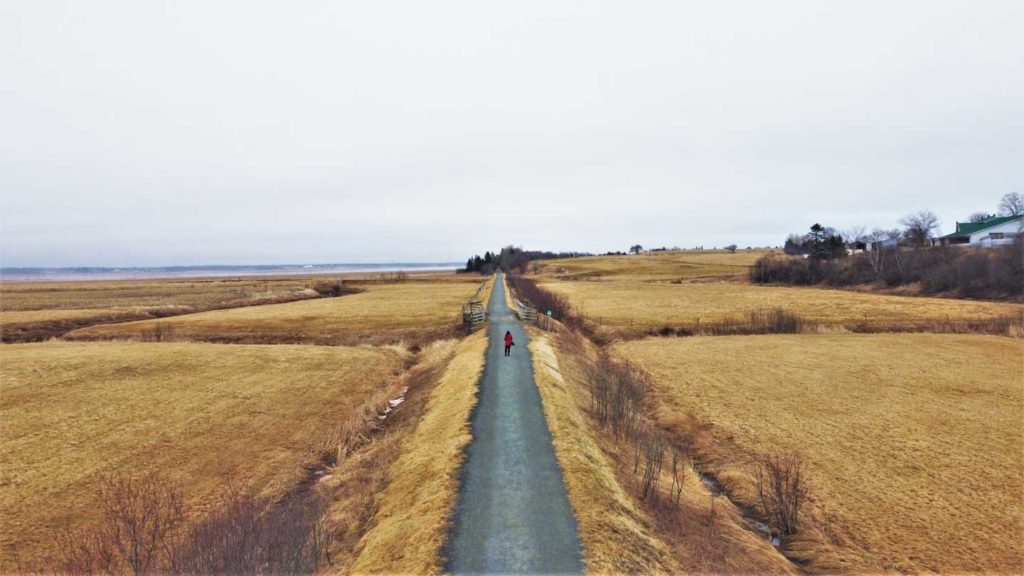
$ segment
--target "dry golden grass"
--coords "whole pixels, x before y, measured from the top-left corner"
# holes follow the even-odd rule
[[[461,305],[474,294],[479,284],[478,276],[459,279],[392,283],[368,283],[359,285],[366,292],[339,297],[205,312],[169,318],[89,327],[71,332],[64,337],[77,340],[116,339],[143,339],[159,325],[166,328],[171,340],[256,343],[371,344],[386,344],[402,342],[421,344],[434,339],[453,335],[461,322]]]
[[[762,250],[739,250],[735,253],[719,250],[685,250],[650,253],[626,256],[598,256],[539,261],[531,264],[531,271],[546,277],[570,279],[622,279],[626,278],[643,281],[687,280],[691,279],[726,276],[744,276],[756,260],[769,252]]]
[[[445,542],[458,491],[459,473],[464,457],[464,451],[471,439],[469,419],[477,400],[478,382],[483,369],[487,337],[486,331],[479,331],[457,344],[447,344],[453,355],[439,382],[428,397],[424,413],[400,454],[388,470],[389,484],[376,498],[377,510],[370,529],[359,543],[354,564],[341,570],[353,573],[425,574],[438,573],[443,569],[441,552]]]
[[[684,463],[683,493],[677,508],[674,503],[659,505],[637,497],[633,439],[619,437],[597,424],[590,414],[588,371],[602,351],[578,335],[565,332],[556,337],[530,329],[538,341],[530,344],[546,416],[580,530],[588,573],[755,573],[794,574],[798,570],[760,535],[750,530],[739,509],[721,497],[713,498],[692,468]],[[667,464],[661,478],[664,486],[672,484]]]
[[[59,310],[133,308],[173,305],[199,308],[224,302],[292,293],[309,287],[320,278],[312,277],[270,277],[266,278],[224,278],[82,281],[22,282],[0,282],[0,309],[4,312],[19,310]]]
[[[977,320],[1007,315],[1019,318],[1024,311],[1024,305],[1019,304],[918,297],[892,296],[815,288],[771,287],[734,283],[695,283],[673,284],[626,281],[604,282],[543,282],[543,287],[568,298],[573,306],[589,320],[612,329],[656,329],[664,326],[679,327],[693,327],[699,322],[712,323],[734,317],[743,317],[749,312],[780,307],[796,313],[805,319],[828,325],[853,325],[864,322],[871,324],[956,320]]]
[[[715,446],[709,463],[737,496],[751,500],[751,461],[757,454],[777,450],[798,451],[809,465],[816,495],[809,512],[817,524],[795,548],[817,570],[980,572],[1020,573],[1024,568],[1024,378],[1024,345],[1018,340],[989,336],[916,334],[914,335],[787,335],[676,339],[655,338],[615,345],[614,352],[646,366],[658,384],[658,419],[668,428],[680,431],[690,427],[685,418],[691,412],[708,424]]]
[[[567,382],[557,354],[548,335],[531,327],[529,349],[533,358],[534,374],[543,402],[545,415],[579,530],[587,574],[629,573],[674,573],[680,570],[665,541],[661,540],[652,520],[634,504],[629,494],[619,485],[612,462],[608,461],[597,440],[597,432],[581,407],[586,401],[584,387]]]
[[[248,278],[244,279],[168,279],[137,281],[115,281],[0,283],[0,329],[4,342],[42,341],[88,325],[156,318],[205,310],[284,302],[318,297],[316,292],[306,289],[321,278]]]
[[[85,488],[99,475],[114,470],[125,472],[157,472],[185,488],[190,504],[201,507],[231,482],[242,482],[270,495],[281,493],[303,478],[308,445],[322,431],[350,414],[353,407],[375,392],[389,387],[401,372],[407,355],[394,349],[299,346],[237,346],[179,343],[48,343],[3,345],[0,381],[0,541],[4,567],[11,568],[16,550],[23,560],[43,552],[52,533],[69,514],[73,525],[89,521],[91,497]]]

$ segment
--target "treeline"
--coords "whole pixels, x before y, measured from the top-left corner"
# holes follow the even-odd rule
[[[894,247],[829,259],[768,255],[758,260],[750,270],[751,281],[759,283],[783,283],[799,285],[823,284],[837,286],[849,286],[875,283],[888,287],[898,287],[917,283],[923,293],[947,293],[962,297],[1000,299],[1021,297],[1024,292],[1024,240],[1019,236],[1013,244],[980,250],[954,247],[935,247],[924,250],[905,250]]]
[[[515,271],[525,273],[529,262],[533,260],[568,258],[593,255],[585,252],[566,252],[534,251],[524,250],[520,247],[509,245],[501,249],[499,253],[486,252],[483,256],[475,255],[467,260],[466,267],[457,271],[462,273],[475,272],[488,275],[498,269],[508,272]]]

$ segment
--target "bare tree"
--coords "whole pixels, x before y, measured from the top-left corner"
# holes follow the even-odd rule
[[[115,474],[98,479],[95,490],[98,505],[99,523],[87,529],[73,530],[69,527],[57,537],[57,571],[78,574],[97,573],[142,575],[161,571],[163,561],[169,552],[172,537],[182,526],[185,520],[184,503],[179,490],[154,473],[137,477]]]
[[[869,236],[866,232],[866,226],[857,225],[849,228],[841,232],[841,235],[845,244],[849,247],[854,248],[858,242],[863,242],[867,241]]]
[[[977,223],[982,222],[986,220],[992,216],[984,212],[975,212],[968,216],[968,221],[972,223]]]
[[[759,500],[773,530],[783,538],[791,536],[798,531],[800,523],[800,508],[810,495],[804,465],[799,455],[792,453],[788,454],[771,454],[763,456],[756,472],[757,490]]]
[[[731,244],[726,246],[725,245],[725,249],[729,251],[731,253],[735,253],[737,249],[737,245],[735,244]]]
[[[999,203],[999,214],[1005,216],[1015,216],[1024,214],[1024,196],[1023,194],[1016,192],[1006,194],[1002,197]]]
[[[929,210],[922,210],[906,216],[899,221],[905,227],[904,236],[912,246],[919,247],[927,245],[929,240],[940,223],[938,218],[934,213]]]

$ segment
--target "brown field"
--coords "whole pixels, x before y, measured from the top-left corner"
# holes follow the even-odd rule
[[[242,300],[272,294],[283,294],[304,290],[320,279],[315,277],[270,277],[266,278],[213,278],[93,281],[11,282],[0,283],[0,292],[3,296],[0,310],[5,312],[17,310],[61,310],[148,307],[169,305],[199,307],[235,300]]]
[[[751,472],[755,456],[771,451],[797,451],[806,461],[815,493],[805,516],[807,538],[794,544],[794,553],[803,557],[814,571],[983,572],[1019,573],[1024,570],[1024,378],[1024,343],[996,336],[919,334],[752,335],[715,338],[655,338],[618,344],[613,352],[647,367],[657,383],[657,418],[664,427],[692,437],[691,413],[706,425],[713,442],[701,457],[735,497],[753,503]]]
[[[409,355],[395,348],[292,346],[237,346],[183,343],[90,343],[48,342],[2,346],[3,364],[0,382],[0,543],[6,570],[43,552],[54,531],[68,517],[74,526],[90,521],[91,495],[85,487],[100,475],[113,470],[137,473],[155,471],[184,488],[190,505],[201,508],[231,483],[242,483],[269,495],[283,493],[305,477],[310,444],[325,430],[351,415],[353,408],[371,396],[394,388]]]
[[[287,277],[279,278],[178,279],[53,282],[0,282],[0,328],[5,342],[44,340],[74,329],[95,324],[156,318],[218,308],[226,308],[296,300],[317,297],[316,293],[306,288],[321,279]]]
[[[530,264],[531,272],[548,278],[575,279],[629,279],[643,281],[693,280],[701,278],[746,276],[749,267],[760,257],[769,252],[764,250],[739,250],[735,253],[719,250],[686,250],[649,253],[625,256],[598,256],[539,261]]]
[[[1024,311],[1024,305],[1009,303],[884,295],[815,288],[760,286],[729,282],[671,284],[628,281],[590,282],[570,282],[544,281],[542,287],[567,297],[578,312],[588,320],[613,331],[634,329],[641,331],[669,327],[693,327],[700,323],[720,322],[732,318],[741,318],[753,311],[781,308],[797,313],[806,320],[832,326],[850,326],[863,323],[870,325],[988,319],[1003,316],[1019,318]]]
[[[153,339],[153,331],[161,331],[160,339],[240,343],[305,343],[338,345],[409,343],[421,344],[434,339],[454,335],[461,321],[461,306],[478,288],[481,279],[477,276],[451,277],[444,279],[390,283],[356,283],[364,292],[340,297],[204,312],[163,319],[94,326],[70,332],[65,338],[77,340],[124,339]]]

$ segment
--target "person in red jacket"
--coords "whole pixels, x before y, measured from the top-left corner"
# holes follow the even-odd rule
[[[511,347],[514,346],[513,338],[510,331],[506,331],[504,338],[505,352],[505,356],[510,356]]]

